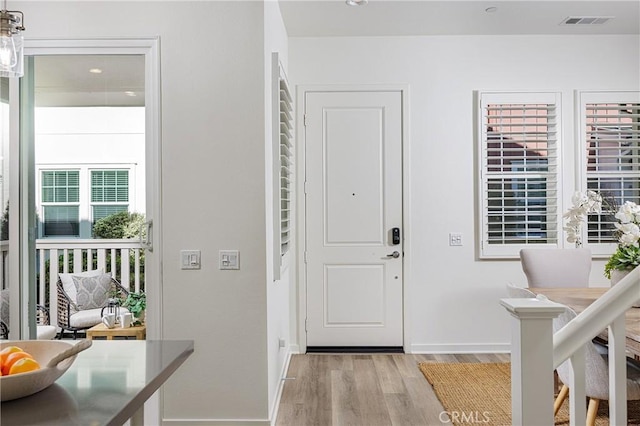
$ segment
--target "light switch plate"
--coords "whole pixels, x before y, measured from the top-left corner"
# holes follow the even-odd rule
[[[240,269],[239,262],[239,250],[219,250],[219,269],[224,270],[236,270]]]
[[[181,264],[181,270],[193,270],[201,268],[201,254],[200,250],[181,250],[180,254]]]

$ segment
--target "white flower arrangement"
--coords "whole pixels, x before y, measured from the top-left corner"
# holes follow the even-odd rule
[[[640,239],[640,206],[632,202],[628,201],[623,204],[615,215],[615,218],[620,222],[615,224],[616,228],[620,231],[619,243],[623,246],[639,245],[637,244]]]
[[[615,216],[619,223],[614,223],[618,231],[618,245],[617,249],[609,259],[605,267],[605,276],[610,279],[612,270],[629,271],[640,265],[640,206],[633,202],[626,201],[619,209]]]
[[[612,270],[629,271],[640,265],[640,206],[633,202],[627,200],[617,211],[614,216],[618,222],[614,224],[617,230],[618,247],[609,259],[605,266],[604,275],[610,279]],[[586,221],[588,214],[603,214],[603,204],[607,214],[613,214],[614,209],[599,193],[590,190],[585,193],[576,192],[572,198],[573,206],[563,215],[567,221],[564,229],[567,233],[567,241],[578,247],[582,246],[581,235],[582,223]]]
[[[578,192],[574,193],[572,200],[573,206],[564,214],[564,218],[568,220],[564,229],[568,233],[567,241],[574,244],[577,248],[582,245],[581,236],[581,229],[582,223],[586,220],[588,213],[595,213],[600,214],[602,211],[602,206],[603,200],[601,195],[594,191],[588,190],[585,194]]]

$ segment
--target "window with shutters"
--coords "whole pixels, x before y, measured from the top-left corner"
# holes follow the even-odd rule
[[[291,248],[293,235],[293,186],[294,154],[293,100],[285,72],[279,58],[279,54],[274,52],[272,56],[272,74],[273,78],[272,87],[272,96],[273,100],[272,109],[273,116],[272,127],[273,159],[273,191],[274,195],[273,226],[274,237],[273,256],[274,280],[279,280],[284,265],[283,260]]]
[[[579,92],[581,164],[583,177],[582,184],[587,188],[598,192],[614,207],[630,201],[640,204],[640,92]],[[595,254],[609,254],[617,241],[614,235],[616,218],[611,214],[593,215],[588,216],[586,242]]]
[[[560,95],[555,93],[491,93],[481,92],[479,96],[480,108],[479,131],[480,155],[481,257],[506,257],[517,256],[522,247],[534,244],[538,245],[557,246],[561,213],[558,207],[558,190],[559,186],[558,163]]]
[[[279,81],[280,99],[280,139],[279,143],[280,151],[280,241],[280,253],[282,257],[289,251],[291,240],[291,214],[292,208],[291,192],[292,188],[291,184],[291,180],[293,168],[293,112],[291,95],[286,78],[281,77]]]
[[[92,219],[93,223],[107,216],[124,211],[128,211],[129,201],[129,174],[128,170],[91,170],[91,197]]]
[[[56,170],[52,171],[43,171],[41,188],[43,223],[43,235],[47,237],[58,236],[79,236],[79,224],[80,186],[79,171],[75,170]]]

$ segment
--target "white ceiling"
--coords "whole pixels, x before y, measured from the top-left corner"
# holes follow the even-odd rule
[[[436,35],[544,34],[640,34],[640,0],[611,1],[552,1],[548,0],[526,1],[516,0],[488,1],[484,0],[468,1],[449,0],[445,1],[420,0],[412,1],[390,0],[369,0],[367,5],[355,7],[346,5],[344,0],[278,0],[289,37]],[[66,105],[71,106],[144,106],[144,60],[142,56],[43,56],[36,58],[35,66],[36,104],[40,106]],[[558,24],[569,16],[610,16],[614,18],[602,25],[562,26]],[[101,68],[103,74],[90,74],[89,68]],[[494,13],[484,12],[489,6],[498,8]],[[128,95],[124,92],[134,92],[135,96]]]
[[[531,1],[513,0],[491,1],[484,0],[466,1],[450,0],[446,1],[422,0],[407,1],[399,0],[369,0],[368,4],[360,6],[347,6],[344,0],[278,0],[289,37],[370,36],[455,35],[580,34],[640,34],[640,0],[612,1],[577,0],[563,1],[539,0]],[[584,25],[564,26],[558,25],[568,16],[605,16],[614,18],[601,25]],[[484,11],[490,7],[497,7],[494,13]]]
[[[62,106],[144,106],[144,74],[145,68],[143,55],[44,55],[34,57],[34,79],[35,101],[37,107]],[[101,73],[91,73],[90,69],[99,69]]]

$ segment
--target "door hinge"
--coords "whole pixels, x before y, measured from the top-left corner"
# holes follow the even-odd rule
[[[307,114],[304,114],[303,117],[303,125],[306,126],[307,126]]]
[[[308,193],[308,185],[306,180],[303,185],[303,189],[305,195],[306,194]]]
[[[304,250],[303,257],[304,263],[306,264],[308,260],[307,253],[309,252],[305,251]]]
[[[308,331],[307,326],[308,319],[306,317],[305,320],[305,332],[306,332]]]

